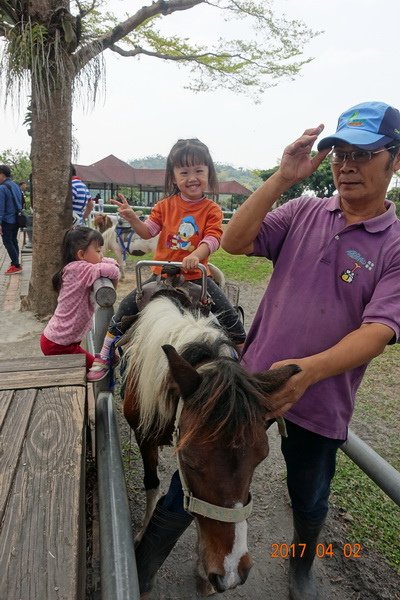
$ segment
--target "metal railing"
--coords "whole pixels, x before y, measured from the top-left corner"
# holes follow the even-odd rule
[[[100,392],[96,398],[96,454],[98,477],[100,532],[101,593],[102,600],[138,600],[140,596],[131,524],[131,519],[120,449],[118,429],[113,404],[113,396],[111,392]]]
[[[94,384],[95,407],[96,455],[98,478],[99,508],[101,581],[101,600],[139,600],[140,596],[131,523],[131,518],[121,455],[118,427],[113,404],[113,395],[109,387],[109,377]],[[88,336],[87,341],[88,350],[94,353],[100,351],[113,312],[113,305],[116,299],[116,292],[110,280],[102,278],[94,283],[94,292],[97,305],[94,322],[93,334]]]
[[[341,449],[370,479],[399,506],[400,506],[400,473],[354,433],[349,430],[347,440]]]

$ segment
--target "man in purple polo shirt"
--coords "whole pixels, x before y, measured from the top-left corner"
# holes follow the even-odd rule
[[[355,394],[369,361],[383,351],[386,345],[397,340],[400,333],[400,222],[396,216],[394,204],[385,199],[392,174],[400,168],[400,112],[382,102],[365,102],[349,109],[340,116],[336,133],[319,141],[317,156],[311,157],[311,148],[323,129],[323,125],[305,131],[301,137],[285,149],[279,168],[259,189],[250,196],[232,218],[222,239],[222,247],[230,253],[264,256],[273,262],[274,271],[248,335],[243,354],[243,363],[250,371],[255,372],[296,362],[302,369],[273,399],[274,415],[285,415],[289,438],[282,438],[282,450],[287,466],[287,482],[294,514],[294,544],[307,544],[303,556],[290,556],[289,579],[290,600],[317,600],[318,592],[311,569],[319,534],[327,515],[330,484],[334,474],[337,449],[345,441],[354,406]],[[306,196],[295,199],[271,211],[277,199],[295,183],[309,177],[330,153],[333,176],[338,194],[324,199]]]

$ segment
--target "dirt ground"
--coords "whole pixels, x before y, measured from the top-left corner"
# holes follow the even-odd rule
[[[224,593],[231,600],[265,600],[269,598],[276,600],[288,599],[287,583],[288,560],[273,557],[274,544],[290,544],[292,532],[291,511],[285,483],[285,467],[280,451],[280,439],[275,425],[269,431],[270,454],[256,471],[252,486],[254,509],[248,523],[248,544],[254,563],[248,579],[244,585]],[[321,541],[324,545],[333,544],[334,557],[316,558],[316,572],[321,591],[321,600],[400,600],[400,576],[386,564],[383,558],[365,548],[361,539],[361,558],[348,558],[344,556],[345,545],[348,541],[346,534],[346,520],[339,506],[332,506]],[[195,561],[195,547],[196,531],[192,524],[179,541],[161,569],[152,596],[152,600],[193,600],[199,598],[196,592],[193,572]],[[144,513],[145,499],[142,484],[142,468],[135,444],[130,440],[129,431],[124,421],[120,418],[121,445],[126,449],[131,448],[130,466],[127,479],[134,532],[139,530]],[[265,287],[240,283],[240,302],[245,312],[245,325],[248,330]],[[176,467],[170,448],[163,448],[160,459],[160,477],[164,491],[168,487],[169,479]],[[120,284],[118,294],[121,298],[131,289],[132,279],[128,271],[126,282]],[[119,410],[120,403],[117,397],[116,405]]]
[[[287,579],[288,561],[282,558],[274,558],[272,554],[273,544],[290,543],[292,533],[291,512],[285,485],[285,469],[279,449],[279,436],[274,425],[269,431],[270,455],[256,471],[252,486],[254,509],[248,523],[248,544],[254,563],[248,579],[244,585],[225,593],[227,599],[265,600],[269,598],[276,600],[288,600]],[[364,547],[363,540],[358,540],[362,546],[361,558],[344,558],[344,544],[348,542],[345,516],[339,506],[332,506],[321,542],[325,544],[333,543],[334,557],[316,559],[316,571],[321,590],[321,600],[400,600],[400,579],[396,572],[388,566],[382,557]],[[197,599],[193,574],[195,539],[195,528],[193,524],[182,537],[160,571],[151,600],[192,600]],[[29,313],[12,311],[0,314],[0,324],[3,342],[0,357],[14,358],[39,355],[38,335],[45,325],[37,322]],[[120,428],[121,444],[125,450],[130,447],[132,452],[127,478],[133,529],[137,532],[144,514],[145,497],[142,486],[142,467],[125,422],[120,417]],[[250,324],[263,291],[263,286],[240,285],[240,302],[244,308],[246,317],[246,328]],[[162,450],[160,472],[163,488],[167,488],[170,476],[176,467],[169,448]],[[123,297],[133,286],[133,266],[130,262],[126,280],[118,289],[119,297]],[[116,405],[119,410],[120,400],[117,396]]]

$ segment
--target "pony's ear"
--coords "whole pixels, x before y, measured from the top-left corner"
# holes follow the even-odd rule
[[[261,373],[257,373],[256,377],[261,384],[262,390],[265,394],[270,394],[276,391],[284,385],[290,377],[301,371],[301,369],[298,365],[294,364],[290,364],[276,369],[271,369],[267,371]]]
[[[179,355],[173,346],[169,345],[163,345],[162,348],[167,357],[171,373],[179,387],[182,398],[184,399],[192,395],[199,386],[201,382],[202,378],[201,376],[192,365]]]
[[[254,376],[258,381],[261,388],[261,392],[265,395],[264,401],[261,403],[267,412],[266,417],[266,428],[268,428],[276,419],[270,420],[268,413],[272,410],[268,403],[268,396],[279,389],[288,381],[290,377],[301,371],[301,368],[295,364],[290,364],[279,368],[257,373]],[[287,436],[283,420],[279,416],[277,419],[280,433],[285,437]]]

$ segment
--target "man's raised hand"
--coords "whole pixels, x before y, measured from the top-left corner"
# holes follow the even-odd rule
[[[282,178],[293,184],[302,180],[310,176],[319,166],[324,159],[329,154],[330,148],[317,153],[313,158],[310,154],[314,143],[324,128],[323,123],[317,127],[308,129],[294,142],[285,148],[281,161],[279,169],[279,173]]]

